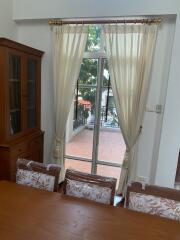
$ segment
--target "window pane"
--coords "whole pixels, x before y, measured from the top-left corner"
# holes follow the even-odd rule
[[[90,85],[96,85],[97,83],[97,66],[98,62],[97,59],[93,59],[87,58],[82,60],[84,61],[82,62],[80,72],[78,81],[79,85],[83,84]]]
[[[93,140],[94,128],[95,111],[96,93],[96,87],[91,84],[96,85],[97,79],[97,59],[84,59],[84,60],[81,66],[81,70],[79,80],[77,85],[76,94],[74,101],[72,105],[67,124],[66,133],[66,155],[69,155],[79,157],[83,157],[91,159],[92,157]]]
[[[121,168],[108,166],[103,165],[99,165],[98,163],[97,170],[97,174],[103,176],[109,177],[113,177],[117,179],[117,186],[118,184],[119,178],[120,176]]]
[[[105,161],[115,163],[122,164],[126,147],[124,142],[122,134],[119,129],[106,128],[102,128],[100,129],[99,140],[98,159],[100,161]]]
[[[91,171],[91,163],[83,161],[73,160],[69,159],[65,159],[65,169],[70,168],[83,172],[88,173],[92,172]]]
[[[100,39],[101,27],[97,25],[95,26],[90,25],[89,28],[89,32],[86,46],[85,51],[92,52],[100,50]]]
[[[28,61],[27,65],[28,81],[27,80],[28,86],[28,107],[27,105],[28,114],[27,112],[28,118],[28,128],[32,128],[36,126],[36,63],[37,65],[36,60],[29,58]]]
[[[103,79],[103,85],[104,87],[108,87],[109,86],[110,88],[111,84],[110,81],[110,77],[108,69],[108,66],[107,59],[105,59],[104,64]]]
[[[73,126],[73,130],[83,126],[88,129],[91,129],[91,131],[94,127],[95,109],[95,102],[96,92],[96,88],[92,87],[79,87],[78,92],[78,96],[76,95],[74,103],[74,109]]]
[[[77,129],[72,138],[73,139],[68,139],[66,145],[66,155],[69,155],[78,157],[82,157],[90,159],[92,158],[92,154],[93,138],[93,130],[91,129],[87,129],[84,127]],[[78,131],[79,129],[79,133]],[[66,137],[67,139],[67,136]]]
[[[103,88],[102,92],[101,107],[100,112],[101,110],[101,126],[104,127],[119,128],[118,116],[117,113],[115,105],[114,98],[112,91],[112,89]]]
[[[9,105],[10,111],[10,124],[11,134],[15,134],[21,131],[21,60],[19,56],[11,55],[9,57],[9,101],[10,107]]]
[[[119,125],[117,112],[116,109],[112,89],[110,85],[109,71],[108,70],[107,59],[105,62],[103,76],[103,82],[102,93],[100,111],[100,117],[101,115],[100,124],[99,140],[98,153],[98,160],[101,161],[113,162],[116,163],[121,164],[123,160],[126,147],[123,138]]]

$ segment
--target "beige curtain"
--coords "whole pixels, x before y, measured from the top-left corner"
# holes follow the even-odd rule
[[[130,25],[126,24],[122,25],[104,25],[103,30],[105,45],[108,61],[110,74],[113,93],[121,129],[126,145],[126,149],[119,182],[118,193],[124,193],[128,179],[132,174],[133,164],[135,164],[135,148],[141,129],[146,104],[149,85],[150,73],[151,65],[156,38],[157,29],[157,25],[136,25],[138,24]]]
[[[53,62],[54,70],[53,68],[54,77],[53,75],[54,85],[54,100],[55,122],[55,145],[53,153],[54,157],[56,163],[60,164],[62,168],[61,172],[60,181],[64,178],[64,147],[65,135],[66,123],[74,95],[75,88],[78,77],[87,39],[88,27],[83,25],[63,25],[61,26],[55,26],[53,29],[53,44],[54,48],[53,55]]]

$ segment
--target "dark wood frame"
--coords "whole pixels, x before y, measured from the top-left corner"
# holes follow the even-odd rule
[[[130,186],[127,187],[126,202],[126,207],[128,207],[129,203],[129,198],[130,192],[143,193],[141,194],[152,195],[158,197],[160,197],[175,200],[180,202],[180,192],[179,190],[163,187],[152,185],[145,185],[145,188],[141,183],[137,182],[133,182]]]
[[[65,176],[65,180],[63,184],[63,191],[65,195],[66,193],[66,187],[68,178],[70,180],[81,181],[79,182],[89,183],[103,187],[106,187],[111,189],[111,195],[110,204],[112,205],[114,204],[114,200],[116,185],[117,179],[109,177],[105,177],[98,175],[91,174],[85,173],[80,172],[72,169],[67,169],[66,172]]]
[[[41,118],[40,114],[41,110],[41,60],[43,53],[42,51],[33,48],[16,42],[5,38],[0,38],[0,80],[1,84],[0,93],[0,156],[0,180],[4,179],[7,180],[14,180],[14,174],[16,167],[16,162],[18,158],[25,158],[34,160],[39,162],[43,162],[43,144],[44,134],[41,130],[40,126]],[[21,131],[18,133],[12,135],[10,131],[9,94],[9,54],[20,56],[21,60],[21,94]],[[27,62],[29,58],[35,59],[37,64],[36,79],[36,127],[29,129],[27,123],[27,99],[28,95],[27,90],[27,82],[28,78],[27,73]]]
[[[180,184],[180,151],[179,153],[178,160],[176,174],[175,183],[176,183]]]
[[[61,168],[59,165],[55,164],[46,164],[35,162],[31,160],[23,159],[18,159],[17,161],[16,168],[16,172],[19,169],[27,170],[29,171],[33,171],[41,173],[48,175],[53,176],[55,177],[54,190],[54,192],[58,192],[59,186],[59,179]]]

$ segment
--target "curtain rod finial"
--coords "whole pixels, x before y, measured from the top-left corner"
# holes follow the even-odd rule
[[[53,24],[53,20],[51,19],[48,20],[49,25],[52,25]]]

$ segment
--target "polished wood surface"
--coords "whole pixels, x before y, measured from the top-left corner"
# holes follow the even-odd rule
[[[29,54],[41,57],[42,56],[44,52],[37,49],[35,49],[29,46],[19,43],[9,39],[4,38],[0,38],[0,45],[3,46],[13,49],[14,49],[25,52],[25,53],[29,53]]]
[[[0,144],[0,180],[8,180],[15,181],[16,167],[16,162],[18,158],[23,158],[36,161],[39,162],[43,162],[43,151],[44,133],[40,131],[34,131],[30,134],[27,134],[20,138],[14,139],[14,140],[4,144]]]
[[[114,240],[180,240],[180,222],[136,212],[121,208],[100,204],[63,195],[63,196],[58,193],[54,193],[31,188],[4,181],[0,181],[0,239],[5,240],[33,240]]]
[[[44,52],[24,45],[5,38],[0,38],[0,85],[1,83],[0,92],[0,180],[13,180],[17,158],[26,158],[41,162],[43,161],[43,133],[40,128],[41,116],[40,117],[41,107],[41,58]],[[12,117],[13,112],[19,113],[14,125],[18,124],[18,130],[13,129],[12,122],[13,122]],[[33,110],[34,115],[30,117],[29,112]],[[33,126],[28,125],[30,121],[35,122]],[[34,63],[33,69],[30,61]],[[16,61],[11,60],[16,58]],[[17,89],[17,82],[19,87]]]

